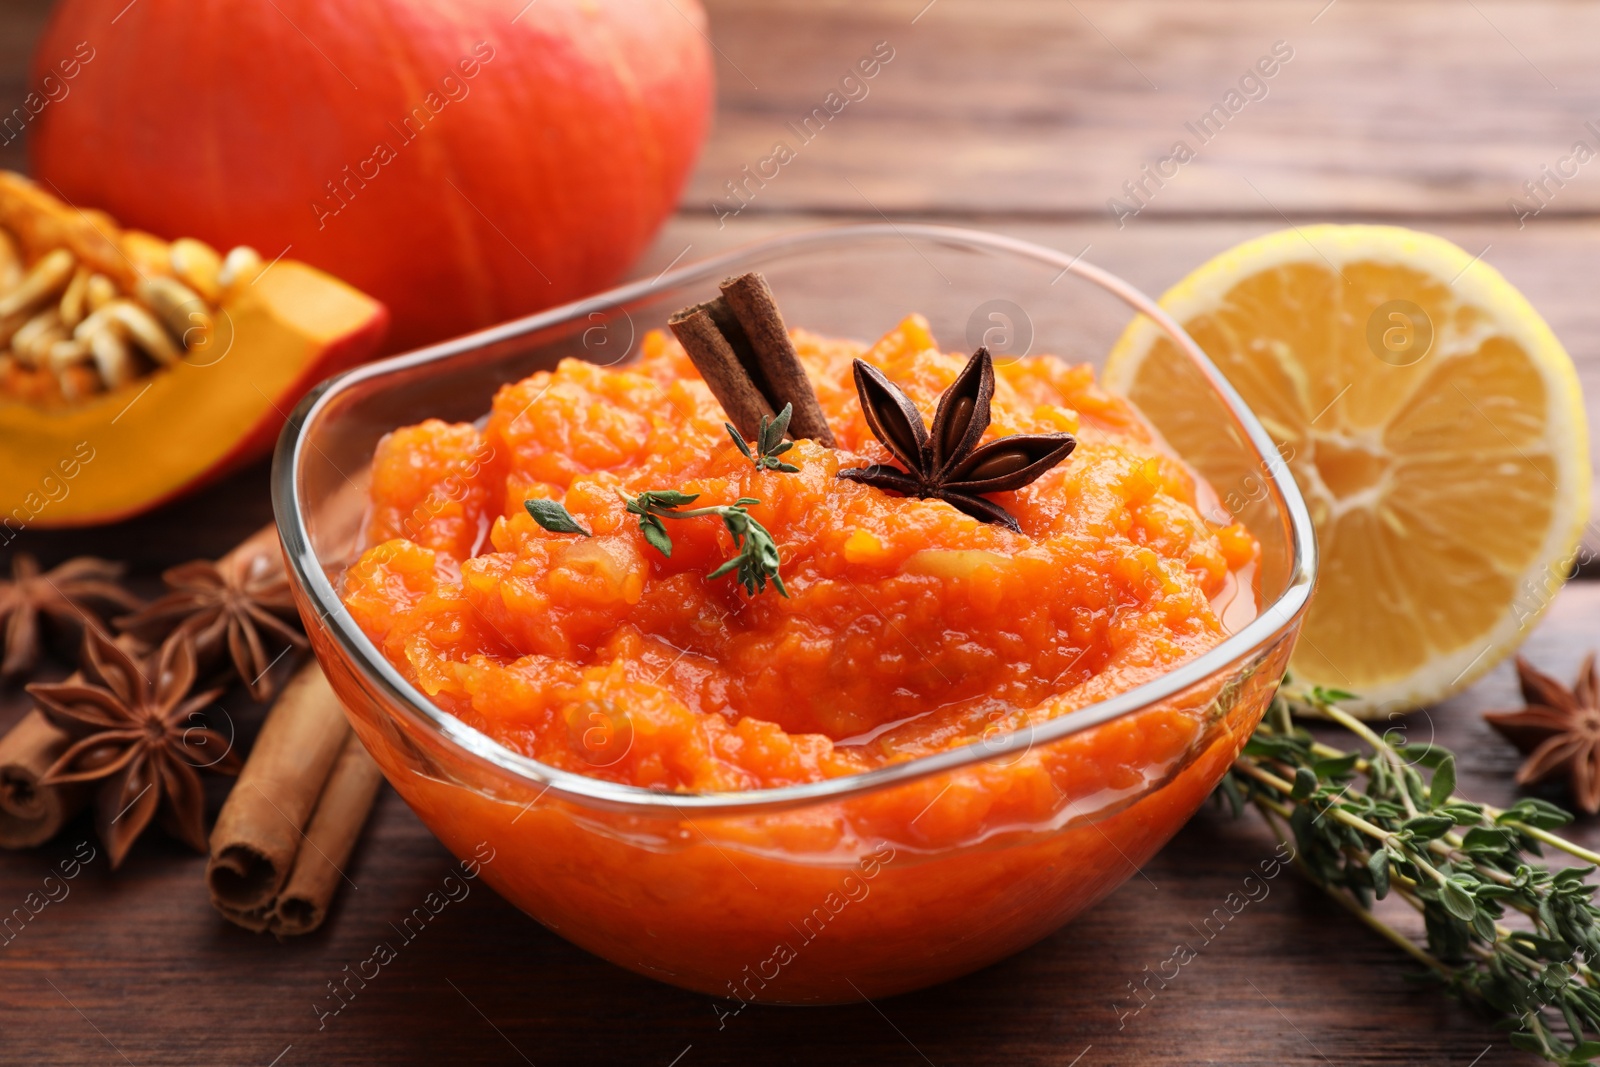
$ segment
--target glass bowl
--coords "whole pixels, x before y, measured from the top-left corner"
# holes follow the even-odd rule
[[[809,231],[751,246],[538,315],[348,372],[321,384],[297,406],[276,448],[273,498],[296,598],[316,654],[362,740],[396,790],[456,856],[482,861],[482,877],[507,899],[559,935],[619,965],[676,985],[741,1002],[828,1003],[883,996],[933,984],[989,964],[1033,943],[1112,891],[1158,850],[1205,801],[1254,729],[1285,667],[1312,589],[1316,554],[1310,520],[1294,482],[1259,423],[1191,340],[1147,296],[1089,264],[1046,248],[985,233],[933,226],[871,225]],[[494,389],[571,356],[620,363],[676,308],[705,298],[725,275],[760,269],[778,294],[789,322],[827,335],[875,339],[913,310],[924,313],[947,351],[987,343],[1000,361],[1042,352],[1100,365],[1132,309],[1147,316],[1193,361],[1212,392],[1194,401],[1216,421],[1217,441],[1192,462],[1216,492],[1203,503],[1214,521],[1230,521],[1225,500],[1261,542],[1256,611],[1228,613],[1230,635],[1215,648],[1142,685],[1024,731],[992,732],[965,746],[836,780],[734,793],[664,793],[567,772],[513,753],[435,706],[382,657],[339,602],[340,575],[361,549],[369,462],[383,433],[428,417],[471,422],[488,411]]]

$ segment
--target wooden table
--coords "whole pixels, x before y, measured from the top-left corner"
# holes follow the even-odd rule
[[[1171,0],[990,0],[716,0],[710,5],[721,92],[716,127],[681,207],[637,273],[782,230],[847,219],[939,220],[1013,233],[1088,257],[1156,293],[1208,256],[1246,237],[1310,219],[1389,220],[1440,232],[1499,268],[1538,305],[1578,360],[1593,413],[1600,402],[1600,302],[1593,297],[1600,163],[1573,180],[1521,227],[1506,203],[1600,119],[1593,41],[1600,36],[1600,7],[1561,0],[1258,0],[1226,4]],[[484,888],[444,913],[322,1031],[312,1005],[445,875],[451,859],[396,797],[387,791],[349,870],[353,881],[323,932],[285,945],[228,926],[208,911],[199,860],[153,832],[115,876],[96,863],[0,953],[0,1061],[9,1064],[624,1064],[875,1063],[1490,1065],[1531,1063],[1469,1009],[1406,982],[1401,958],[1307,886],[1286,875],[1137,1016],[1118,1020],[1128,983],[1168,954],[1272,846],[1261,824],[1203,812],[1142,873],[1077,923],[1002,964],[934,990],[858,1007],[807,1010],[752,1009],[720,1026],[712,1001],[638,978],[589,956],[525,919]],[[264,465],[199,496],[117,529],[21,536],[15,546],[50,560],[85,551],[129,559],[148,580],[166,564],[220,552],[270,517]],[[1516,755],[1484,728],[1476,712],[1515,702],[1510,670],[1502,665],[1471,691],[1415,720],[1460,753],[1463,792],[1491,803],[1509,802]],[[1267,88],[1121,229],[1105,204],[1281,40],[1294,54]],[[768,153],[785,122],[808,112],[880,40],[895,56],[860,99],[733,217],[722,184]],[[1562,592],[1526,647],[1532,659],[1568,676],[1595,639],[1600,583],[1578,582]],[[43,0],[12,0],[0,14],[0,105],[21,101],[26,56],[46,12]],[[81,821],[47,848],[0,857],[0,911],[18,903],[91,829]],[[19,144],[0,146],[0,166],[22,166]],[[1582,823],[1575,836],[1600,843],[1595,822]],[[23,709],[13,694],[0,723]]]

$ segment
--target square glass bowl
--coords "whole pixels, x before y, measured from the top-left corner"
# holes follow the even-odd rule
[[[362,740],[396,790],[457,857],[490,854],[482,876],[502,895],[559,935],[622,966],[669,983],[744,1002],[829,1003],[907,992],[979,968],[1029,945],[1111,892],[1161,847],[1208,797],[1256,725],[1285,667],[1312,589],[1316,557],[1311,524],[1298,490],[1261,426],[1191,340],[1142,293],[1090,265],[1037,245],[973,231],[927,226],[870,225],[811,231],[769,241],[493,329],[345,373],[316,387],[295,410],[277,446],[272,493],[295,594],[316,654]],[[1219,500],[1233,501],[1263,548],[1255,579],[1259,611],[1229,614],[1231,635],[1215,648],[1138,687],[1023,731],[994,732],[964,746],[846,778],[739,793],[667,793],[570,773],[515,754],[430,703],[360,631],[338,599],[342,573],[362,548],[370,457],[387,431],[431,417],[472,422],[488,411],[494,390],[568,356],[620,364],[676,309],[714,295],[719,279],[752,269],[767,275],[790,324],[828,335],[874,340],[913,310],[925,314],[946,351],[988,344],[1000,361],[1044,352],[1099,366],[1132,309],[1147,316],[1192,362],[1209,388],[1192,413],[1216,421],[1216,440],[1191,461],[1217,492],[1209,519],[1231,522]]]

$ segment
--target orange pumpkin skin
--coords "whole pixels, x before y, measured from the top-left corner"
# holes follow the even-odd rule
[[[35,53],[35,79],[61,74],[61,60],[91,54],[67,84],[71,99],[43,108],[30,129],[33,172],[74,202],[101,206],[132,228],[193,235],[221,248],[248,243],[270,259],[281,251],[337,275],[388,304],[394,319],[388,350],[414,347],[579,297],[612,283],[637,258],[671,211],[706,132],[713,89],[709,45],[699,0],[537,0],[521,12],[503,0],[379,0],[355,5],[293,0],[62,0]]]

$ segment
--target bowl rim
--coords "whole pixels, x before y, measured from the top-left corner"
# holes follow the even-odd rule
[[[1083,260],[1032,242],[960,227],[885,222],[809,228],[759,240],[577,301],[334,375],[311,389],[290,414],[276,446],[271,476],[275,516],[291,575],[350,665],[384,697],[388,714],[398,709],[472,760],[539,791],[528,806],[550,793],[585,806],[651,815],[715,815],[772,812],[869,793],[992,760],[1055,741],[1137,711],[1201,683],[1286,636],[1307,608],[1317,569],[1317,545],[1309,511],[1287,465],[1253,412],[1189,335],[1152,298],[1120,278]],[[434,704],[399,673],[355,623],[314,554],[298,499],[298,476],[308,428],[342,394],[360,384],[640,300],[672,286],[726,273],[730,266],[756,257],[889,237],[924,240],[1027,259],[1071,273],[1107,291],[1150,320],[1193,361],[1245,432],[1281,514],[1287,515],[1291,559],[1285,590],[1249,622],[1211,649],[1138,686],[1034,726],[856,774],[800,784],[740,791],[675,792],[614,782],[559,768],[518,754]]]

